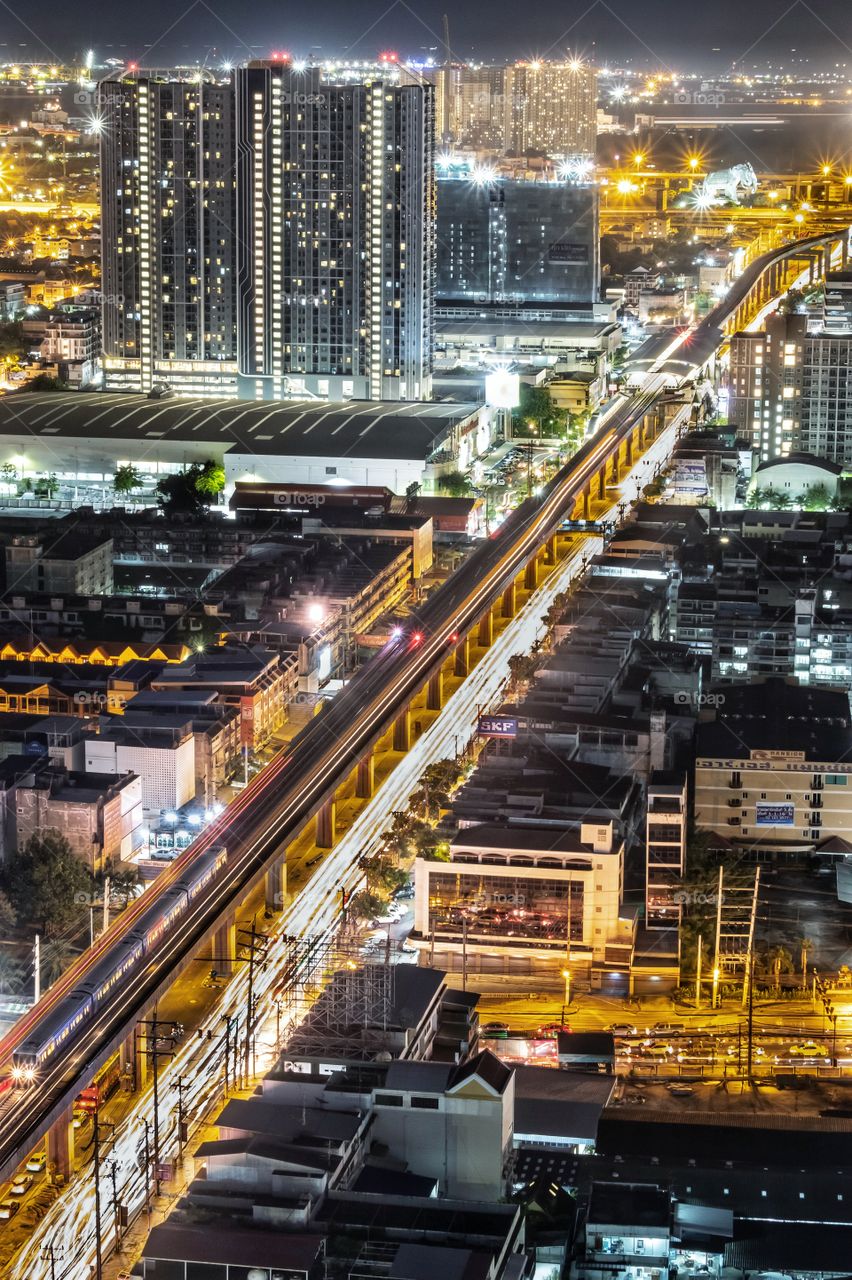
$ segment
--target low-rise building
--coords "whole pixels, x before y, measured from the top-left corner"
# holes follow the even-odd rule
[[[93,875],[101,873],[109,865],[117,866],[130,860],[141,844],[143,836],[142,817],[143,799],[141,778],[134,773],[100,774],[92,771],[72,772],[50,766],[35,772],[18,786],[16,798],[17,843],[20,849],[34,834],[51,829],[58,831],[69,843],[72,849]]]
[[[533,983],[562,986],[566,966],[582,986],[614,992],[627,990],[636,922],[621,913],[624,843],[614,837],[612,821],[559,827],[514,823],[510,827],[491,823],[463,828],[451,842],[448,861],[415,860],[415,918],[412,939],[426,958],[450,972],[471,975],[480,987],[489,977],[503,989],[507,984],[527,990]]]
[[[113,546],[111,538],[86,538],[78,531],[70,529],[54,536],[17,535],[5,547],[7,592],[40,591],[86,595],[110,594],[113,589]]]
[[[178,665],[164,669],[151,683],[151,689],[170,692],[211,691],[217,693],[217,701],[227,707],[236,708],[240,715],[240,746],[253,749],[264,745],[287,719],[287,704],[296,693],[298,674],[294,665],[285,663],[278,654],[255,645],[237,650],[233,648],[214,649]]]
[[[195,745],[191,722],[180,716],[176,724],[162,717],[159,724],[138,725],[132,728],[124,727],[120,719],[111,719],[98,735],[85,740],[85,768],[87,773],[121,775],[134,772],[141,780],[142,804],[147,820],[159,816],[160,812],[177,810],[194,798],[196,789],[195,768]]]

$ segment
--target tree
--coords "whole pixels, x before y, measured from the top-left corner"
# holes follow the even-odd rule
[[[4,890],[0,890],[0,933],[7,935],[16,925],[16,915],[14,907],[8,895]]]
[[[792,504],[792,499],[790,495],[777,490],[771,486],[764,491],[764,501],[766,506],[771,510],[786,510],[790,508]]]
[[[540,664],[539,660],[533,655],[517,654],[509,658],[508,663],[510,674],[510,682],[515,689],[520,685],[532,681]]]
[[[41,981],[45,989],[58,980],[80,953],[67,938],[57,938],[48,940],[40,948],[41,970]]]
[[[364,921],[370,920],[382,914],[387,904],[387,900],[375,893],[365,889],[353,895],[349,901],[347,910],[351,918]]]
[[[107,877],[109,881],[110,897],[118,898],[126,902],[135,896],[140,883],[138,866],[134,865],[124,870],[117,870],[111,861],[108,861],[103,871],[94,876],[94,883],[102,893]]]
[[[43,933],[50,933],[78,922],[82,915],[81,904],[89,900],[92,890],[92,878],[87,868],[74,853],[67,839],[54,829],[47,829],[36,833],[10,858],[2,870],[0,885],[6,892],[14,908],[19,923],[39,924]]]
[[[549,391],[545,387],[521,384],[520,393],[520,403],[513,415],[515,424],[534,429],[539,436],[557,435],[564,419],[556,407]]]
[[[808,487],[798,500],[806,511],[824,511],[832,505],[833,499],[831,492],[825,484],[818,483]]]
[[[793,969],[792,958],[784,946],[777,945],[770,950],[767,959],[771,967],[773,975],[773,986],[776,994],[780,993],[782,972],[791,973]]]
[[[439,478],[437,483],[440,492],[444,495],[458,497],[472,496],[473,490],[472,485],[469,478],[459,471],[453,471]]]
[[[807,988],[807,972],[808,956],[810,952],[815,946],[814,942],[810,937],[804,936],[799,941],[800,960],[802,977],[802,987],[804,992]]]
[[[25,970],[21,961],[15,956],[4,950],[0,950],[0,993],[7,995],[15,995],[21,992],[25,978]]]
[[[768,490],[757,486],[749,492],[746,504],[748,509],[757,510],[761,509],[767,501],[767,496]]]
[[[165,476],[158,481],[155,491],[158,503],[168,516],[179,513],[198,514],[212,503],[225,484],[225,470],[212,459],[202,463],[193,463],[182,471]]]
[[[212,459],[208,459],[199,467],[195,480],[195,487],[198,494],[204,499],[215,498],[224,489],[226,481],[226,474],[223,466]]]
[[[0,469],[0,480],[7,484],[14,483],[17,479],[17,469],[13,463],[4,463]]]
[[[59,487],[59,482],[55,473],[50,473],[37,479],[35,486],[35,494],[39,497],[53,498]]]
[[[115,472],[113,478],[113,489],[116,494],[126,495],[143,486],[143,476],[139,469],[130,462],[119,467]]]
[[[24,389],[27,391],[32,391],[49,392],[67,390],[67,384],[63,382],[55,376],[45,373],[40,373],[28,381]]]

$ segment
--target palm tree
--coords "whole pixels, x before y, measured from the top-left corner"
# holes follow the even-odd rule
[[[790,495],[777,490],[771,486],[765,490],[765,495],[764,500],[769,509],[774,510],[784,510],[789,509],[792,504],[792,500]]]
[[[767,958],[771,966],[774,980],[773,984],[776,995],[780,992],[782,972],[791,972],[793,968],[792,958],[789,953],[784,947],[779,945],[771,949]]]
[[[69,940],[64,938],[56,938],[45,942],[41,945],[41,978],[45,988],[50,987],[70,965],[79,953],[78,949],[72,946]]]
[[[760,509],[767,500],[767,496],[768,490],[756,486],[749,494],[747,500],[747,504],[748,509]]]
[[[113,489],[116,494],[126,495],[137,489],[141,488],[143,484],[143,476],[137,467],[130,462],[119,467],[115,472],[113,478]]]
[[[18,994],[21,989],[24,977],[24,966],[18,958],[3,949],[0,953],[0,993],[7,995]]]
[[[810,938],[805,936],[800,939],[799,943],[802,978],[802,987],[805,992],[807,988],[807,968],[808,954],[814,947],[814,941]]]

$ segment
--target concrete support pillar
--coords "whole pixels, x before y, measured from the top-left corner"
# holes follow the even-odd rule
[[[411,745],[411,711],[407,708],[399,714],[394,723],[393,730],[393,751],[407,752]]]
[[[454,674],[459,677],[466,677],[469,672],[469,638],[466,634],[460,640],[456,646],[454,652]]]
[[[136,1066],[134,1059],[135,1041],[134,1036],[131,1032],[119,1046],[119,1067],[121,1075],[121,1089],[126,1092],[133,1092],[136,1087],[136,1080],[135,1076]]]
[[[480,646],[489,647],[493,641],[493,615],[490,607],[479,621],[478,630],[478,642]]]
[[[606,463],[600,469],[598,473],[598,496],[601,500],[605,499],[606,493]]]
[[[627,468],[632,467],[634,458],[633,455],[633,444],[634,446],[633,434],[631,433],[627,438],[625,442],[625,461]]]
[[[440,711],[443,707],[443,671],[440,670],[430,677],[427,686],[427,710],[434,711]]]
[[[277,856],[265,872],[265,902],[267,909],[274,911],[281,911],[286,904],[287,894],[287,866],[286,851]]]
[[[589,488],[584,488],[582,496],[582,518],[585,520],[591,520],[591,496]]]
[[[556,564],[557,560],[557,536],[554,534],[547,539],[544,550],[544,561],[546,565],[551,566]]]
[[[70,1107],[53,1124],[47,1132],[46,1141],[47,1170],[51,1180],[67,1182],[70,1177],[73,1162],[74,1144],[73,1113]]]
[[[327,849],[333,846],[336,833],[336,801],[332,798],[324,803],[318,811],[316,817],[316,846],[321,849]]]
[[[612,484],[618,484],[620,477],[620,463],[619,450],[616,450],[612,457],[611,461],[612,465],[611,480]]]
[[[848,265],[849,257],[849,243],[847,234],[844,233],[840,240],[841,254],[841,263],[843,268],[846,269]]]
[[[526,590],[532,591],[538,586],[538,559],[536,555],[531,560],[527,562],[524,574],[524,586]]]
[[[356,797],[360,799],[371,799],[375,789],[375,758],[372,750],[358,762],[357,766],[356,783]]]
[[[233,971],[236,954],[236,918],[231,916],[216,928],[211,940],[211,967],[219,974],[230,976]]]
[[[516,587],[514,581],[503,591],[501,603],[501,610],[503,618],[511,618],[515,616],[516,608]]]

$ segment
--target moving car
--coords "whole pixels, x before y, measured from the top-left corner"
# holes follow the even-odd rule
[[[566,1023],[556,1022],[544,1024],[539,1027],[537,1033],[540,1038],[547,1039],[555,1039],[560,1032],[570,1033],[571,1029],[570,1025]]]
[[[12,1195],[23,1196],[33,1183],[33,1176],[29,1173],[19,1173],[12,1180],[10,1191]]]
[[[15,1216],[20,1208],[20,1204],[16,1201],[10,1199],[6,1199],[0,1202],[0,1220],[7,1220]]]
[[[790,1056],[813,1057],[828,1057],[825,1047],[811,1040],[791,1045],[789,1049]]]
[[[614,1022],[605,1027],[605,1030],[615,1036],[619,1037],[632,1036],[637,1034],[637,1026],[628,1023]]]
[[[485,1037],[491,1037],[508,1038],[509,1027],[506,1023],[498,1021],[492,1021],[482,1025],[481,1032]]]
[[[46,1166],[46,1153],[42,1151],[33,1154],[27,1162],[25,1167],[27,1171],[36,1174],[43,1172]]]

